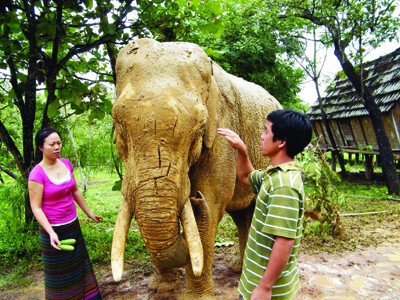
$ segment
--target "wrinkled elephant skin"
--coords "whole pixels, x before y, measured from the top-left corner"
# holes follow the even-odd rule
[[[113,277],[117,281],[121,280],[123,269],[123,257],[126,240],[132,217],[136,220],[142,236],[156,269],[157,281],[153,284],[163,288],[176,278],[176,269],[185,266],[186,285],[182,298],[205,299],[213,296],[212,263],[214,251],[214,243],[218,225],[225,211],[229,212],[238,228],[240,249],[242,256],[253,209],[253,195],[250,189],[237,182],[235,166],[236,153],[224,139],[215,133],[219,127],[230,128],[239,133],[248,147],[250,157],[256,168],[264,168],[268,162],[260,156],[259,143],[267,113],[280,107],[279,103],[264,89],[227,73],[211,60],[199,46],[189,43],[160,43],[150,39],[140,39],[125,46],[118,55],[116,67],[117,79],[117,98],[113,108],[113,116],[116,132],[116,148],[126,168],[121,190],[123,197],[114,232],[111,257]],[[172,282],[169,288],[177,288]]]

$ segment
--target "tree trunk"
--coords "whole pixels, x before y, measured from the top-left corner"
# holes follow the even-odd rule
[[[368,112],[373,126],[379,149],[379,151],[382,161],[382,168],[389,194],[400,194],[400,180],[397,174],[394,159],[389,139],[385,130],[383,122],[381,118],[381,113],[377,104],[373,96],[363,82],[361,77],[355,71],[354,67],[348,59],[344,51],[339,45],[339,41],[335,41],[335,55],[338,59],[346,75],[352,84],[358,94],[362,97],[364,105]]]

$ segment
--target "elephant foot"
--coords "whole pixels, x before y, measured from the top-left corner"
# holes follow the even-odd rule
[[[170,270],[172,271],[165,272],[158,274],[159,273],[154,273],[151,277],[150,283],[149,286],[149,291],[152,295],[168,293],[168,292],[175,291],[180,289],[180,279],[181,275],[179,270]]]
[[[189,266],[186,266],[186,278],[185,287],[182,291],[178,298],[180,300],[199,300],[216,299],[215,293],[215,289],[212,274],[210,271],[205,271],[202,276],[198,277],[192,274]]]
[[[183,292],[176,298],[179,300],[213,300],[217,299],[215,295],[205,294],[201,294],[185,293],[185,290],[183,290]]]

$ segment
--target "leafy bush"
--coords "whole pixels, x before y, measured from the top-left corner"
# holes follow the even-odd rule
[[[311,218],[319,223],[319,229],[321,234],[326,233],[333,235],[337,235],[341,234],[341,230],[339,214],[340,205],[341,206],[345,205],[344,198],[342,194],[338,192],[337,188],[335,186],[336,183],[340,182],[340,177],[334,172],[331,169],[325,158],[324,153],[320,152],[317,146],[310,144],[309,148],[305,151],[303,151],[300,158],[303,172],[305,176],[306,205],[305,209],[306,223],[310,221],[306,218]]]
[[[2,185],[0,189],[0,228],[10,233],[14,233],[24,229],[25,223],[24,212],[25,214],[25,201],[27,194],[27,183],[26,179],[20,177],[10,183]]]

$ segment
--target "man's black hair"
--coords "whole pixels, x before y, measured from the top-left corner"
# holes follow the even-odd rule
[[[289,109],[282,109],[273,111],[267,115],[267,120],[272,123],[271,129],[274,136],[273,141],[279,140],[286,141],[287,149],[287,155],[292,158],[293,158],[299,153],[303,151],[306,146],[310,143],[312,136],[312,127],[311,123],[309,119],[305,114]]]

